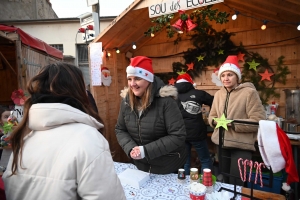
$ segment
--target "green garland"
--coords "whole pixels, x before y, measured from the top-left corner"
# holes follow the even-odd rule
[[[286,75],[290,74],[288,67],[283,65],[284,61],[284,56],[279,57],[276,63],[277,68],[274,72],[267,60],[257,53],[246,51],[243,45],[237,46],[231,41],[230,37],[234,35],[233,33],[229,33],[225,30],[219,31],[219,32],[212,28],[208,21],[214,21],[217,23],[227,23],[229,14],[225,12],[219,12],[217,9],[213,10],[211,5],[201,9],[191,12],[190,17],[197,26],[196,28],[191,31],[190,38],[194,47],[187,49],[187,51],[183,52],[184,63],[176,62],[172,64],[173,68],[173,72],[157,74],[166,84],[172,78],[176,78],[180,72],[185,72],[189,69],[186,64],[194,63],[194,69],[188,71],[189,74],[193,77],[199,76],[206,68],[208,66],[212,66],[219,67],[226,59],[228,55],[236,55],[240,53],[244,54],[244,67],[242,73],[242,81],[252,82],[256,88],[264,105],[268,104],[270,98],[279,98],[280,94],[276,90],[275,83],[279,83],[286,84]],[[177,32],[171,27],[170,22],[173,18],[175,14],[171,14],[158,17],[151,21],[156,24],[149,28],[145,35],[149,36],[151,33],[155,33],[165,28],[167,33],[167,37],[171,39]],[[270,72],[274,73],[274,75],[270,77],[272,81],[261,81],[262,77],[258,73],[263,73],[266,69]],[[252,62],[253,61],[260,64],[254,69],[250,69],[248,62]],[[181,34],[177,34],[177,37],[174,41],[174,45],[181,41]],[[184,15],[180,15],[181,19],[183,20]]]

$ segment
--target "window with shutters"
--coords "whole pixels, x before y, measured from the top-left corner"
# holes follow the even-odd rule
[[[88,45],[84,44],[77,44],[77,49],[78,57],[77,55],[78,61],[78,65],[83,74],[85,83],[86,85],[90,84],[89,64],[88,61]]]

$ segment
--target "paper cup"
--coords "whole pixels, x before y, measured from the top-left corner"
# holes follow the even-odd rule
[[[190,198],[193,200],[205,200],[206,191],[206,187],[203,184],[199,183],[195,183],[195,182],[190,184],[190,191],[189,189]]]
[[[204,169],[203,170],[203,174],[202,181],[203,185],[207,186],[211,186],[213,185],[212,180],[212,174],[210,169],[206,168]]]

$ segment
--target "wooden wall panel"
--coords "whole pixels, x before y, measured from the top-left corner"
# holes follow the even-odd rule
[[[13,70],[8,66],[0,59],[2,63],[3,69],[0,69],[0,89],[1,93],[0,98],[0,105],[9,105],[13,104],[12,100],[11,99],[11,95],[14,90],[18,89],[18,83],[17,74],[15,74],[14,71],[17,73],[16,58],[15,44],[11,44],[9,45],[0,45],[0,51],[5,58],[9,63]]]
[[[105,128],[105,132],[104,137],[108,140],[113,157],[114,161],[124,162],[128,162],[128,159],[119,145],[116,138],[114,129],[115,127],[119,111],[120,101],[121,101],[120,92],[124,87],[127,83],[126,76],[126,66],[128,66],[129,62],[125,57],[124,53],[117,54],[114,52],[112,52],[112,56],[105,60],[103,66],[107,67],[110,71],[110,74],[112,78],[112,82],[110,86],[96,86],[92,87],[92,92],[94,96],[99,112],[100,116],[104,122]]]

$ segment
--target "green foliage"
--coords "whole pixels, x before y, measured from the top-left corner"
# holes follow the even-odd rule
[[[1,128],[3,129],[3,133],[6,134],[7,134],[7,133],[12,131],[13,124],[5,122],[4,122],[3,126]]]
[[[218,9],[212,9],[212,5],[210,5],[203,8],[204,9],[199,9],[195,10],[191,13],[190,18],[193,22],[197,24],[197,27],[190,32],[203,32],[203,33],[207,32],[207,29],[211,28],[211,25],[206,21],[214,21],[221,24],[228,22],[228,18],[229,14],[225,12],[219,12]],[[179,44],[177,43],[181,41],[181,35],[183,34],[178,33],[171,25],[171,20],[174,18],[174,14],[166,14],[168,15],[163,15],[153,19],[153,20],[150,21],[156,25],[150,27],[146,32],[144,32],[145,36],[151,36],[151,33],[155,34],[165,28],[167,33],[167,37],[170,38],[174,37],[175,35],[178,37],[174,40],[174,44]],[[188,15],[184,13],[179,16],[181,20],[185,21],[188,19]],[[175,13],[178,14],[180,13]]]
[[[179,72],[186,72],[188,68],[186,64],[194,63],[194,70],[189,70],[188,73],[193,77],[198,76],[205,70],[207,66],[213,66],[217,67],[225,61],[228,55],[237,55],[239,52],[245,54],[244,59],[245,63],[242,73],[242,82],[252,82],[256,88],[260,95],[261,100],[264,105],[268,104],[269,98],[279,98],[280,94],[276,92],[275,83],[286,84],[286,77],[290,72],[287,66],[283,66],[284,56],[279,57],[276,63],[277,68],[274,72],[267,59],[256,53],[245,50],[242,43],[238,47],[229,39],[235,34],[229,33],[225,30],[219,31],[219,32],[212,28],[210,22],[221,23],[219,24],[227,23],[229,14],[225,12],[221,12],[216,9],[212,9],[212,5],[204,8],[193,11],[190,15],[191,20],[198,26],[190,32],[189,36],[193,44],[193,48],[190,48],[183,52],[184,63],[176,62],[172,64],[174,72],[157,74],[166,84],[172,77],[176,78]],[[170,14],[159,17],[151,21],[157,25],[155,25],[149,28],[145,35],[150,35],[163,29],[166,28],[168,38],[175,36],[176,32],[171,26],[170,21],[174,18],[174,14]],[[266,69],[271,73],[275,74],[270,77],[271,81],[263,80],[259,73],[264,73]],[[261,63],[255,69],[249,69],[249,64],[246,62],[252,62],[254,59],[256,63]],[[182,35],[177,33],[177,37],[174,41],[174,45],[179,43]],[[183,14],[180,16],[182,20],[187,19],[186,15]],[[202,59],[198,59],[200,55]]]
[[[287,66],[283,66],[283,64],[284,56],[280,56],[276,62],[276,67],[277,65],[275,72],[273,69],[269,64],[267,59],[264,58],[257,53],[254,53],[245,51],[247,58],[246,56],[244,67],[242,73],[242,82],[247,82],[245,81],[251,82],[253,83],[260,95],[261,100],[264,105],[267,105],[270,98],[279,98],[280,94],[276,91],[275,84],[276,83],[286,84],[286,76],[291,73],[290,72]],[[266,69],[271,73],[275,74],[270,77],[271,81],[261,81],[262,77],[258,74],[260,73],[264,73]],[[250,62],[254,59],[256,63],[260,63],[260,65],[258,66],[256,71],[252,69],[249,69],[249,64],[246,62]]]

